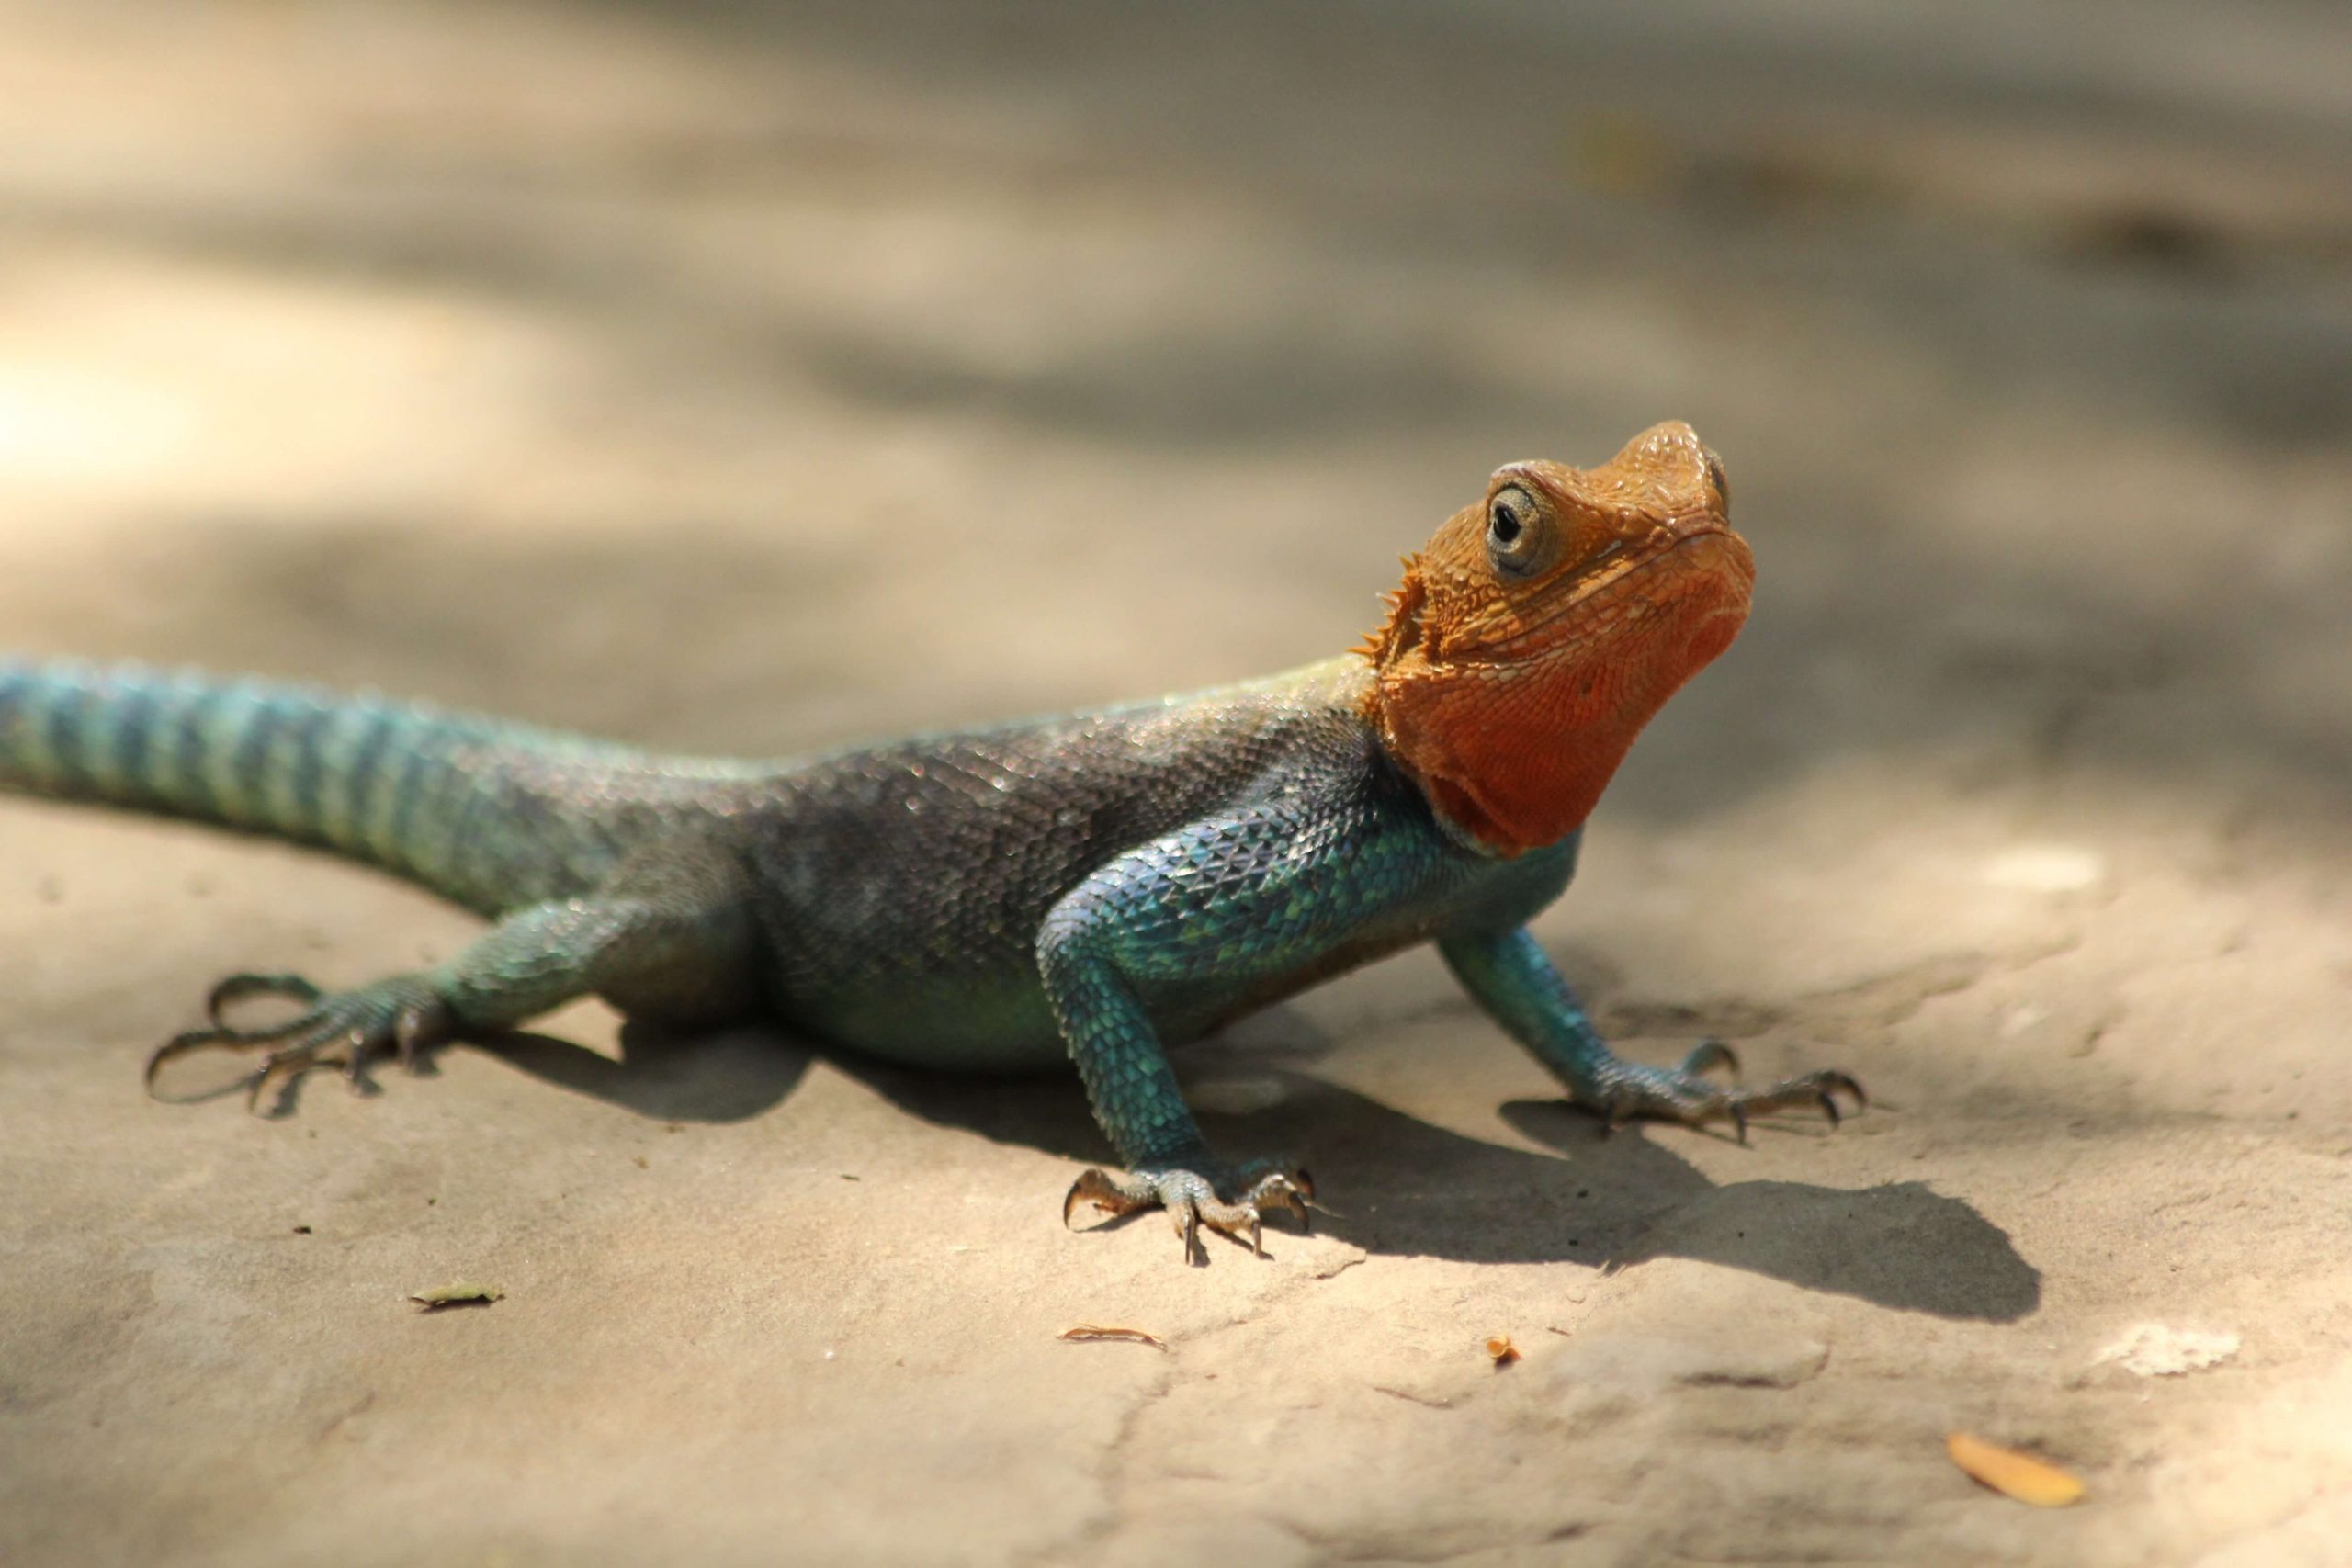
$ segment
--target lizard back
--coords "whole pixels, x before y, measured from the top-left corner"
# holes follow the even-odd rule
[[[776,1004],[788,1020],[827,1037],[920,1063],[952,1040],[956,1065],[1030,1066],[1059,1059],[1063,1049],[1036,971],[1035,942],[1046,913],[1085,878],[1125,852],[1219,812],[1280,794],[1316,798],[1317,812],[1411,812],[1419,800],[1388,764],[1357,705],[1365,673],[1361,660],[1337,660],[1259,682],[1102,711],[929,737],[816,759],[770,781],[771,798],[720,807],[756,887]],[[1229,1012],[1236,998],[1205,995],[1191,1011]]]

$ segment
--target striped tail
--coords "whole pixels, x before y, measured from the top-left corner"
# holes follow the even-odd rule
[[[545,787],[563,775],[629,773],[639,753],[573,737],[367,696],[345,699],[315,690],[143,668],[0,660],[0,789],[119,805],[317,843],[395,872],[486,912],[569,892],[592,881],[617,852],[611,829],[564,800],[586,792]]]

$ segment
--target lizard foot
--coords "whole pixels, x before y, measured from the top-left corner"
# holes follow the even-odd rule
[[[155,1049],[147,1061],[144,1077],[148,1091],[158,1098],[157,1077],[164,1066],[175,1057],[211,1048],[263,1051],[260,1066],[248,1078],[248,1109],[262,1115],[278,1109],[274,1100],[265,1110],[265,1097],[275,1084],[289,1086],[306,1073],[322,1066],[339,1066],[355,1092],[370,1092],[374,1087],[365,1072],[368,1060],[388,1051],[412,1074],[417,1070],[421,1051],[451,1036],[454,1021],[447,1007],[423,979],[401,976],[347,992],[328,994],[298,975],[232,975],[214,987],[205,1003],[209,1027],[180,1033]],[[233,1004],[253,997],[274,997],[303,1009],[285,1022],[256,1028],[242,1028],[228,1023],[223,1012]]]
[[[1719,1041],[1706,1040],[1692,1050],[1677,1068],[1658,1068],[1620,1062],[1594,1100],[1612,1130],[1636,1118],[1672,1120],[1697,1126],[1722,1117],[1731,1120],[1740,1144],[1747,1144],[1749,1117],[1800,1106],[1818,1106],[1834,1129],[1843,1119],[1836,1093],[1850,1095],[1858,1111],[1867,1105],[1867,1096],[1859,1082],[1846,1072],[1831,1069],[1805,1073],[1752,1090],[1738,1085],[1739,1062],[1732,1049]],[[1701,1075],[1718,1066],[1728,1069],[1735,1082],[1728,1089],[1707,1081]]]
[[[1204,1264],[1208,1260],[1198,1234],[1203,1225],[1237,1239],[1246,1237],[1254,1255],[1263,1258],[1261,1208],[1285,1210],[1297,1217],[1303,1235],[1309,1229],[1307,1201],[1314,1193],[1307,1171],[1262,1160],[1247,1167],[1220,1172],[1218,1180],[1187,1168],[1139,1170],[1123,1179],[1095,1168],[1081,1173],[1065,1199],[1063,1216],[1067,1227],[1079,1202],[1091,1201],[1099,1211],[1119,1215],[1154,1206],[1166,1208],[1182,1240],[1187,1263]],[[1228,1202],[1224,1192],[1239,1194]]]

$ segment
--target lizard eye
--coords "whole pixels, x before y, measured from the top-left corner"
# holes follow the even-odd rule
[[[1487,541],[1490,558],[1499,575],[1516,579],[1533,575],[1548,564],[1552,554],[1549,520],[1530,491],[1519,485],[1509,485],[1497,491],[1488,503]]]

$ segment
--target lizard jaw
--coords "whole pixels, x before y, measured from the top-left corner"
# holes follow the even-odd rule
[[[1576,595],[1566,612],[1502,642],[1433,659],[1416,649],[1385,665],[1377,685],[1378,720],[1389,751],[1422,788],[1441,816],[1493,853],[1514,854],[1558,841],[1582,825],[1642,728],[1678,688],[1730,646],[1747,617],[1754,563],[1745,542],[1717,520],[1670,536],[1597,588]]]

